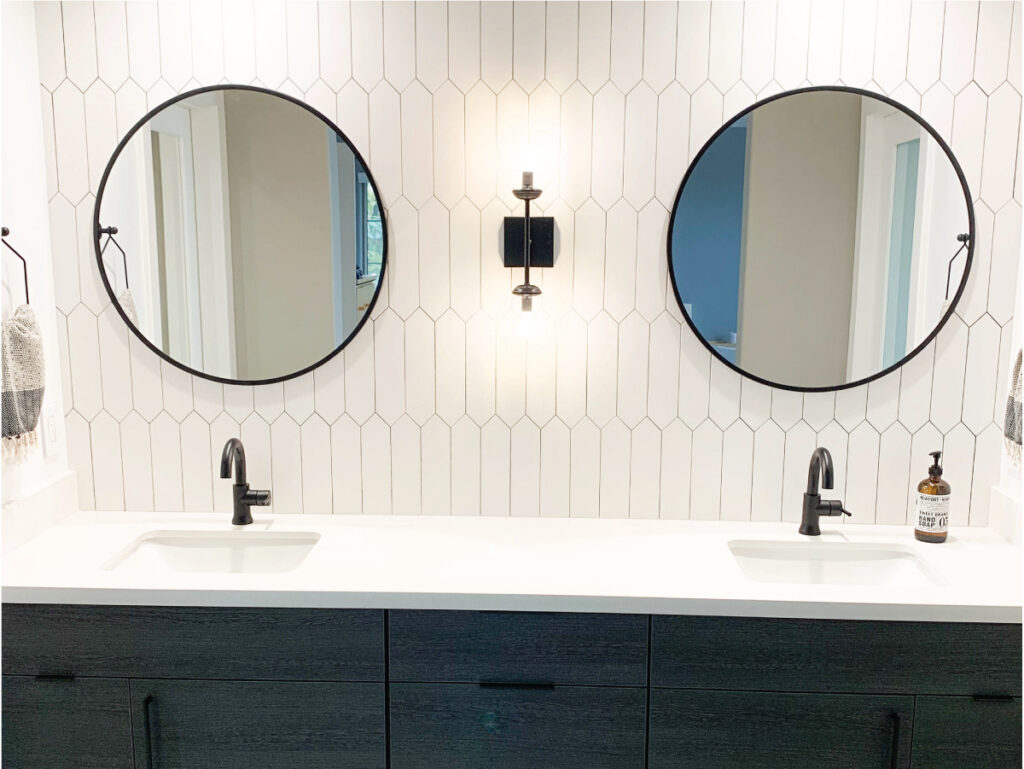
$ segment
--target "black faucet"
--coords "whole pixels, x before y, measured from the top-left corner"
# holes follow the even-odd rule
[[[809,468],[807,489],[803,497],[802,518],[798,533],[814,536],[820,535],[819,516],[827,516],[852,515],[843,506],[843,502],[836,500],[822,500],[819,491],[819,473],[821,478],[821,486],[826,489],[833,489],[834,481],[832,459],[829,450],[819,446],[812,454]]]
[[[236,438],[231,438],[226,442],[222,454],[220,470],[220,477],[226,479],[231,477],[232,463],[235,471],[235,482],[233,486],[233,495],[234,503],[232,525],[247,525],[253,522],[250,510],[251,506],[266,506],[270,504],[272,493],[268,490],[250,490],[246,477],[246,465],[244,448],[240,440]]]

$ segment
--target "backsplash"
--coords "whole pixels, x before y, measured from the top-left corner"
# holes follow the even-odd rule
[[[1002,421],[1020,252],[1021,3],[822,3],[515,2],[200,3],[37,3],[41,88],[68,447],[83,509],[230,510],[230,485],[213,471],[226,438],[242,437],[254,486],[273,488],[276,512],[582,516],[798,520],[810,453],[819,443],[833,451],[838,492],[857,522],[908,523],[914,487],[938,447],[953,490],[952,525],[986,525],[990,490],[999,477]],[[788,88],[837,83],[883,92],[922,114],[954,148],[975,198],[977,241],[972,274],[957,313],[929,347],[901,370],[864,387],[828,394],[802,394],[756,385],[713,359],[682,320],[668,284],[665,248],[669,212],[689,159],[724,120],[759,98]],[[386,285],[371,322],[345,351],[311,375],[268,387],[221,386],[164,364],[126,329],[102,289],[91,240],[94,193],[117,141],[145,112],[179,91],[226,82],[262,85],[304,99],[338,123],[368,160],[386,205],[391,238]],[[513,208],[521,145],[543,135],[561,148],[546,168],[536,168],[542,213],[555,217],[559,243],[554,268],[540,271],[539,327],[521,339],[511,289],[521,274],[501,267],[498,227]]]

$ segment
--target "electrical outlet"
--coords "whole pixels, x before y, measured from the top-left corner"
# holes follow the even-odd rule
[[[57,453],[57,432],[56,417],[51,412],[45,415],[43,427],[43,456],[48,458]]]

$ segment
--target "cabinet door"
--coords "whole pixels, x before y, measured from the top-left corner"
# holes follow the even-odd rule
[[[915,716],[912,766],[916,769],[1019,769],[1022,764],[1022,711],[1020,698],[1002,699],[959,697],[918,697]]]
[[[655,689],[651,693],[650,738],[650,769],[747,769],[754,766],[763,769],[892,769],[909,767],[913,706],[912,697],[890,696],[799,694]]]
[[[391,756],[393,769],[579,769],[644,769],[645,688],[551,686],[547,687],[485,686],[470,684],[392,684],[391,689]]]
[[[10,769],[132,769],[131,733],[127,679],[68,679],[50,680],[19,676],[4,676],[2,704],[2,744],[3,766]]]
[[[131,680],[131,694],[136,768],[146,769],[374,769],[385,767],[384,684],[227,681]]]

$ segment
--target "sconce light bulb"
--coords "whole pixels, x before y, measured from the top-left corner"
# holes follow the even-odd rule
[[[522,300],[520,316],[518,320],[518,334],[521,339],[527,339],[532,335],[535,324],[534,314],[532,311],[532,298],[528,296],[523,296]]]
[[[522,148],[520,155],[520,166],[524,172],[524,184],[525,182],[525,173],[531,173],[536,170],[537,162],[537,151],[535,146],[531,143],[527,143]]]

